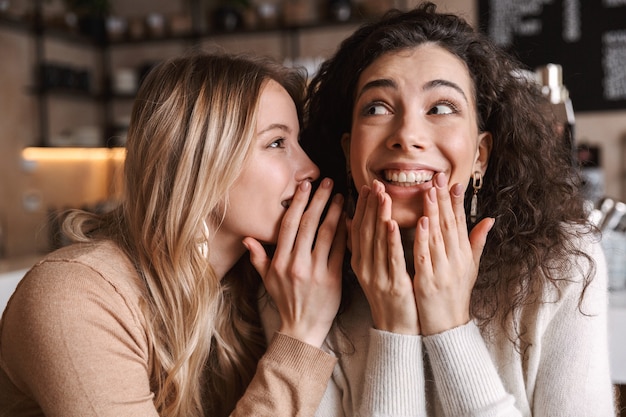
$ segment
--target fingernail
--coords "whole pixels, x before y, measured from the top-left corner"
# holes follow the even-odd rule
[[[329,178],[325,178],[322,182],[321,186],[324,188],[330,188],[332,185],[332,180]]]
[[[437,187],[438,188],[443,188],[445,187],[447,183],[447,179],[446,175],[442,173],[438,173],[435,178],[435,184]]]
[[[456,197],[461,197],[463,194],[463,187],[461,184],[457,183],[452,187],[451,191],[453,196]]]
[[[342,205],[344,200],[343,195],[339,194],[336,194],[333,198],[333,202],[335,202],[337,204]]]
[[[427,192],[427,196],[430,201],[430,202],[435,203],[436,201],[436,191],[434,187],[431,187]]]
[[[302,191],[306,191],[310,189],[311,188],[311,184],[310,181],[306,180],[308,181],[302,181],[300,184],[300,188]]]
[[[370,188],[364,185],[361,189],[360,194],[361,197],[364,198],[368,197],[368,196],[370,192]]]
[[[429,221],[428,217],[424,217],[426,216],[419,218],[419,226],[421,230],[427,231],[428,229]]]

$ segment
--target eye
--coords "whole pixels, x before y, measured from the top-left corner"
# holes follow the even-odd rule
[[[268,145],[268,148],[285,148],[285,138],[280,138],[276,139]]]
[[[428,114],[437,115],[450,114],[457,113],[457,109],[456,108],[452,103],[448,102],[442,102],[437,104],[429,110]]]
[[[368,116],[373,115],[384,115],[391,114],[391,113],[387,107],[383,104],[379,102],[375,102],[367,105],[364,109],[363,114]]]

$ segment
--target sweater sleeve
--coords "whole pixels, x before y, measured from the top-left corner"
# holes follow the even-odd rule
[[[507,393],[505,389],[478,328],[471,320],[469,323],[436,335],[424,337],[424,342],[429,358],[439,399],[445,416],[474,416],[478,417],[505,416],[521,416],[520,412],[514,407],[515,400],[513,396]]]
[[[324,351],[285,335],[277,332],[274,336],[265,354],[259,362],[256,373],[242,398],[238,402],[235,411],[230,415],[234,417],[251,416],[260,417],[264,416],[275,417],[313,416],[323,396],[337,359]]]
[[[422,336],[403,335],[371,329],[370,334],[370,341],[365,372],[363,392],[363,402],[361,408],[360,415],[364,417],[369,416],[381,417],[386,416],[426,416],[424,372],[422,350]]]
[[[613,393],[610,375],[607,323],[608,298],[606,265],[599,244],[593,244],[587,252],[595,259],[595,274],[585,292],[583,302],[579,305],[582,286],[580,277],[574,277],[563,291],[559,302],[552,305],[550,316],[541,340],[541,352],[532,407],[534,416],[559,416],[578,417],[591,416],[604,417],[615,416]]]

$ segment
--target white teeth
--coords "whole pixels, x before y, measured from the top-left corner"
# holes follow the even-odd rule
[[[399,171],[385,171],[384,174],[386,180],[397,184],[398,185],[414,185],[423,183],[431,180],[433,176],[432,172]]]

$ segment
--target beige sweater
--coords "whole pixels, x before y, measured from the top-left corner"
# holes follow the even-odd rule
[[[59,250],[34,266],[21,282],[10,300],[0,323],[0,417],[39,416],[88,417],[157,416],[149,383],[151,358],[141,306],[145,295],[145,287],[127,257],[111,242],[85,245],[75,245]],[[319,404],[337,359],[321,350],[281,334],[276,334],[259,364],[254,379],[232,415],[239,416],[311,416]]]

